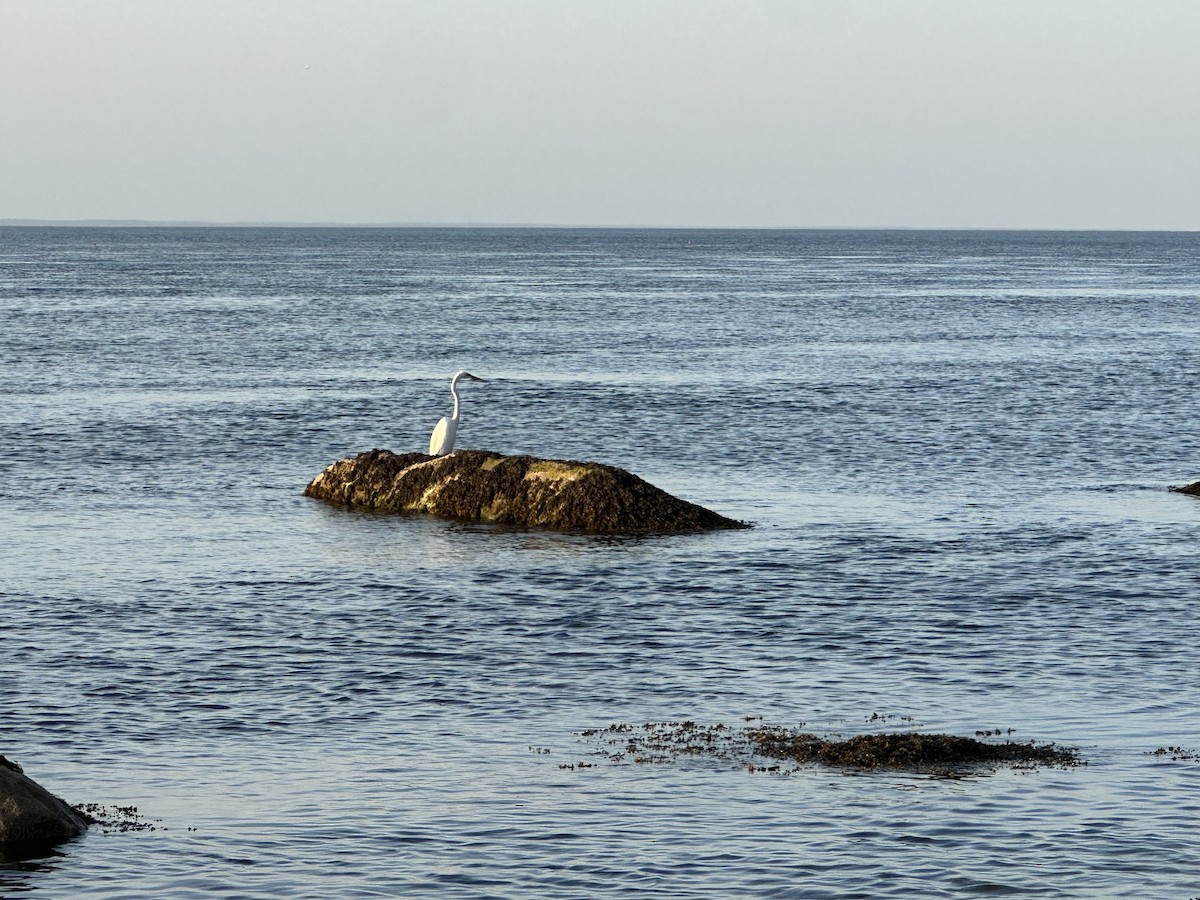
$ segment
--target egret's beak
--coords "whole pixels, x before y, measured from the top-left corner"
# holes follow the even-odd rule
[[[468,378],[468,379],[480,382],[485,382],[486,380],[484,379],[469,373],[464,373],[464,377]]]

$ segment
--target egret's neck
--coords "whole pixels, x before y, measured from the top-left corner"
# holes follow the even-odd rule
[[[457,385],[456,381],[452,381],[451,386],[451,390],[454,400],[454,405],[452,417],[454,421],[458,421],[460,414],[460,399],[457,390]]]

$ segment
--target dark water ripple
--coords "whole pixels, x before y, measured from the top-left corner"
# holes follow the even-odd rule
[[[1162,745],[1200,749],[1195,551],[1200,505],[1164,487],[1196,479],[1200,257],[1195,236],[1165,234],[174,229],[0,229],[0,601],[2,605],[0,750],[69,800],[137,804],[158,831],[90,835],[45,857],[0,860],[0,897],[733,897],[1193,896],[1200,891],[1200,763],[1150,754]],[[346,514],[300,498],[302,485],[332,459],[373,447],[419,448],[446,405],[444,376],[462,365],[493,379],[466,398],[462,439],[470,446],[608,461],[759,527],[744,533],[607,541]],[[985,774],[964,781],[807,771],[775,778],[715,760],[559,768],[597,759],[576,732],[602,724],[687,718],[735,724],[748,715],[844,736],[895,727],[971,733],[989,728],[1080,747],[1086,768]]]

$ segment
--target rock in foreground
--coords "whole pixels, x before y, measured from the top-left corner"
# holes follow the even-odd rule
[[[1195,496],[1200,496],[1200,482],[1195,482],[1187,485],[1177,487],[1173,486],[1169,488],[1169,491],[1187,494]]]
[[[88,827],[88,820],[64,801],[51,794],[23,773],[19,766],[0,756],[0,845],[13,845],[30,844],[53,845],[81,835]]]
[[[375,450],[331,464],[306,487],[304,494],[339,506],[384,513],[422,513],[453,520],[600,534],[691,532],[749,526],[673,496],[620,468],[594,463],[540,459],[528,456],[506,456],[488,451],[466,450],[438,458],[421,453],[398,455],[385,450]]]

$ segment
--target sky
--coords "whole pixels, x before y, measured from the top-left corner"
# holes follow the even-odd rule
[[[1062,228],[1193,230],[1200,224],[1200,1],[1187,0],[319,0],[0,0],[0,219],[756,227]]]

